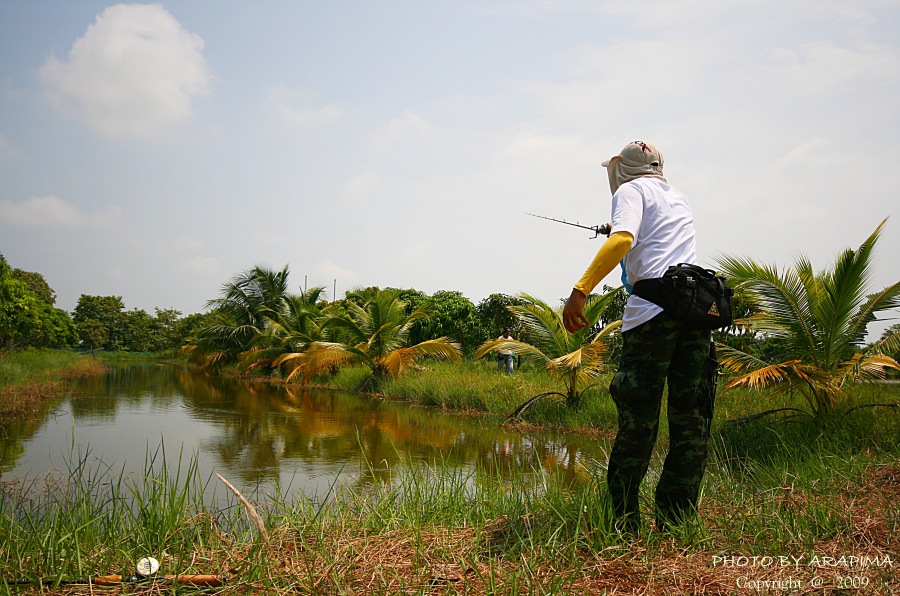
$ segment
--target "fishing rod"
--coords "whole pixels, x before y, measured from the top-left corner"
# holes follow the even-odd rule
[[[22,579],[10,580],[0,579],[0,586],[4,583],[9,586],[40,585],[50,586],[61,585],[88,585],[109,586],[134,583],[155,582],[162,580],[180,584],[187,584],[195,586],[213,587],[224,585],[227,577],[223,575],[201,574],[176,574],[174,575],[166,575],[145,577],[137,575],[132,576],[112,575],[72,579],[44,578],[32,580],[28,579]]]
[[[607,223],[597,226],[586,226],[576,222],[575,223],[564,220],[544,216],[530,213],[525,213],[527,215],[555,222],[586,229],[594,232],[594,236],[590,239],[596,238],[601,235],[609,236],[611,229],[611,225]]]
[[[200,574],[189,574],[155,575],[160,567],[159,561],[152,557],[144,557],[136,563],[136,575],[127,576],[117,575],[111,575],[72,579],[68,578],[58,578],[22,579],[12,580],[0,579],[0,583],[8,586],[43,585],[55,586],[60,585],[91,585],[108,586],[144,582],[153,582],[161,580],[196,586],[212,587],[224,585],[226,579],[226,575]]]

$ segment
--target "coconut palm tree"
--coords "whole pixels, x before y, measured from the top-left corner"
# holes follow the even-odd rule
[[[296,295],[288,294],[284,296],[283,303],[279,309],[266,312],[267,323],[264,329],[251,340],[248,348],[239,355],[239,362],[249,370],[265,366],[274,366],[274,361],[283,354],[305,351],[314,342],[323,340],[326,336],[322,328],[325,317],[321,303],[325,291],[324,287],[313,287]]]
[[[800,391],[806,400],[812,416],[818,420],[834,412],[845,392],[845,386],[851,381],[884,378],[886,368],[900,369],[896,360],[885,354],[900,346],[900,333],[890,334],[863,352],[862,347],[868,324],[875,321],[878,313],[900,306],[900,281],[874,293],[866,293],[872,265],[872,253],[886,220],[855,250],[848,249],[839,255],[833,267],[817,274],[807,258],[799,257],[793,266],[780,271],[776,266],[760,264],[748,258],[726,257],[719,259],[719,267],[738,292],[744,292],[759,310],[759,314],[737,321],[739,325],[771,337],[784,339],[792,358],[773,364],[735,348],[720,346],[719,353],[721,365],[739,375],[726,385],[726,390],[734,387],[767,388],[779,392]]]
[[[188,341],[183,349],[191,361],[199,363],[204,367],[216,367],[238,361],[240,355],[251,347],[253,341],[266,330],[270,322],[285,312],[288,285],[287,280],[289,273],[287,265],[279,271],[257,266],[239,274],[223,286],[220,297],[207,302],[207,308],[213,310],[217,319],[213,324],[199,330]]]
[[[591,381],[603,372],[607,347],[604,342],[621,323],[620,319],[597,331],[596,326],[604,311],[615,299],[617,292],[613,291],[599,296],[593,294],[586,299],[585,315],[593,324],[574,333],[566,331],[562,318],[563,307],[554,308],[539,299],[527,294],[517,295],[525,303],[507,308],[521,323],[528,341],[496,339],[484,343],[476,350],[476,357],[481,358],[499,349],[507,350],[545,368],[550,376],[563,382],[566,392],[550,392],[533,397],[519,407],[510,417],[516,418],[528,407],[540,399],[552,395],[565,397],[567,405],[573,407],[579,404],[583,393],[592,386]]]
[[[400,290],[367,289],[353,292],[354,300],[347,300],[344,304],[345,312],[331,314],[323,324],[323,328],[340,340],[333,341],[314,341],[306,350],[283,354],[274,361],[275,366],[285,365],[289,371],[288,379],[300,376],[307,381],[322,370],[353,364],[366,364],[373,374],[364,381],[364,388],[388,379],[396,379],[413,369],[418,360],[425,357],[438,357],[456,361],[461,360],[461,346],[445,337],[424,341],[411,346],[407,345],[411,327],[416,321],[428,317],[427,311],[423,307],[406,315],[405,304],[399,297]]]

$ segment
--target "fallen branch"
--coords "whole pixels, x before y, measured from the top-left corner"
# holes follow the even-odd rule
[[[259,531],[267,547],[270,545],[269,537],[263,521],[253,505],[230,483],[223,477],[220,474],[216,473],[216,475],[235,496],[246,509],[252,521]]]
[[[726,424],[744,424],[749,422],[778,412],[790,411],[797,412],[807,416],[814,417],[809,412],[796,408],[778,408],[736,419],[727,421]]]
[[[565,394],[558,392],[546,392],[533,397],[525,402],[517,408],[507,417],[505,421],[515,420],[519,420],[519,416],[529,407],[541,399],[551,395],[557,395],[566,398]]]
[[[893,403],[895,404],[883,403],[885,404],[865,404],[856,406],[846,411],[841,417],[841,422],[848,415],[852,412],[858,409],[865,408],[869,408],[882,407],[900,409],[900,404]]]

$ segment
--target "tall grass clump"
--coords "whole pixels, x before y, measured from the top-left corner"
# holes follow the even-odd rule
[[[521,399],[521,395],[534,391],[541,392],[551,382],[547,375],[539,371],[521,369],[514,375],[498,374],[496,364],[471,361],[460,363],[449,363],[428,361],[419,372],[397,380],[382,389],[391,397],[422,405],[435,406],[446,410],[463,411],[475,411],[501,415],[511,412]]]
[[[24,350],[20,351],[0,351],[0,391],[8,390],[15,387],[22,387],[34,383],[39,383],[60,380],[67,377],[93,373],[99,370],[105,370],[101,364],[82,354],[61,350]]]
[[[67,389],[67,379],[79,376],[105,374],[106,368],[102,363],[84,355],[60,350],[29,350],[19,351],[0,351],[0,421],[25,416],[39,409],[41,405],[49,399],[63,395]]]
[[[148,554],[165,560],[166,568],[178,572],[190,568],[210,543],[219,541],[215,533],[210,533],[211,522],[219,513],[207,509],[202,496],[207,484],[201,480],[194,458],[182,466],[182,457],[178,458],[173,476],[164,460],[164,448],[148,456],[144,473],[134,478],[94,460],[89,452],[69,459],[65,473],[51,473],[39,478],[4,484],[0,500],[0,570],[4,579],[55,583],[63,580],[115,574],[133,575],[135,561]]]

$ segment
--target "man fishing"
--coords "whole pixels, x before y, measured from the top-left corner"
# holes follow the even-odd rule
[[[670,444],[655,494],[656,525],[664,530],[695,514],[708,450],[709,427],[714,403],[708,384],[710,331],[689,327],[672,319],[660,306],[631,293],[636,281],[661,277],[670,265],[697,262],[692,210],[685,196],[667,182],[663,174],[663,156],[655,144],[634,140],[616,156],[602,163],[607,171],[612,197],[611,233],[580,280],[575,285],[564,307],[563,321],[570,333],[590,324],[584,314],[585,299],[597,284],[621,262],[624,283],[629,294],[622,320],[623,349],[620,364],[609,389],[618,411],[618,430],[609,458],[607,484],[618,527],[628,533],[640,531],[639,488],[648,468],[657,435],[664,385],[668,381],[668,416]]]

